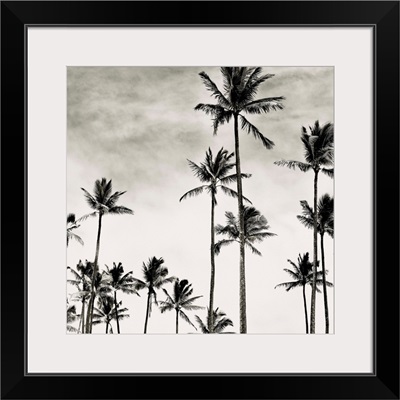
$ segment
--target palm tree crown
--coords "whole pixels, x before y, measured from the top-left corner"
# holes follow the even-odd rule
[[[250,248],[253,253],[262,256],[261,252],[253,245],[256,243],[260,243],[266,238],[277,235],[274,233],[268,232],[269,228],[268,221],[258,210],[251,206],[244,206],[244,234],[246,246]],[[219,224],[216,227],[216,233],[220,235],[224,235],[229,239],[223,239],[216,243],[215,248],[216,255],[220,253],[221,247],[239,241],[239,225],[238,218],[231,212],[226,212],[225,214],[227,222],[227,225],[223,226]]]
[[[203,334],[216,333],[221,333],[229,326],[233,327],[233,323],[231,319],[227,318],[225,313],[217,307],[213,312],[213,327],[210,333],[208,320],[206,325],[199,316],[195,316],[197,322]],[[209,310],[207,310],[207,320],[209,317]]]
[[[197,329],[183,310],[187,310],[189,311],[202,309],[203,307],[193,304],[195,301],[204,296],[197,296],[191,297],[193,292],[192,284],[189,284],[188,280],[185,279],[183,280],[176,279],[174,283],[173,295],[170,295],[166,289],[162,289],[168,298],[164,301],[160,302],[160,308],[162,314],[166,311],[176,310],[176,333],[178,333],[178,316],[194,327],[197,331]]]
[[[76,241],[82,245],[84,245],[84,243],[80,236],[71,231],[79,228],[78,222],[75,215],[76,214],[70,213],[67,215],[67,246],[69,245],[69,241],[72,239],[76,240]]]
[[[123,302],[119,302],[116,306],[113,297],[106,297],[99,299],[99,307],[94,307],[93,320],[93,324],[96,325],[102,323],[106,323],[106,334],[108,334],[110,327],[110,333],[113,333],[111,322],[113,320],[121,320],[129,317],[129,314],[125,313],[129,310],[126,308],[120,308]]]

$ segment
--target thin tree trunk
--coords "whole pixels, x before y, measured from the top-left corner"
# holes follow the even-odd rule
[[[237,182],[238,203],[239,225],[240,253],[240,334],[247,333],[246,297],[245,268],[245,255],[244,224],[243,201],[241,170],[239,148],[238,114],[234,113],[234,125],[235,147],[236,166]]]
[[[179,314],[179,310],[176,310],[176,334],[178,334],[178,320],[179,322],[178,318]]]
[[[96,250],[92,276],[91,285],[91,293],[89,302],[88,307],[86,322],[86,333],[92,333],[92,318],[94,305],[95,295],[94,287],[95,279],[98,269],[98,260],[100,244],[100,240],[102,223],[102,213],[99,213],[98,230],[96,245]]]
[[[108,331],[109,321],[106,321],[106,334],[108,334]]]
[[[326,325],[325,333],[329,335],[329,316],[328,303],[327,290],[325,272],[325,266],[324,249],[323,238],[323,234],[322,232],[320,236],[321,238],[321,242],[320,240],[321,246],[321,260],[322,264],[323,282],[323,292],[324,298],[325,318],[325,327]]]
[[[119,335],[120,333],[119,319],[118,310],[118,305],[116,295],[116,290],[114,290],[114,302],[116,313],[117,332]]]
[[[85,332],[85,315],[84,317],[85,311],[85,298],[84,300],[83,298],[82,303],[81,318],[80,323],[82,330],[82,334],[86,333]],[[78,330],[79,332],[79,327]]]
[[[149,315],[150,298],[151,293],[149,289],[147,301],[146,314],[144,329],[144,334],[148,333],[147,332],[147,327]]]
[[[305,287],[306,285],[304,283],[303,288],[303,298],[304,304],[305,318],[306,330],[306,334],[310,333],[309,332],[308,319],[307,307],[306,300]]]
[[[311,309],[311,315],[310,328],[311,334],[315,334],[315,327],[316,295],[316,285],[317,263],[317,236],[318,232],[317,227],[317,198],[318,170],[314,168],[314,196],[313,229],[313,249],[314,247],[313,256],[313,275],[312,286]]]
[[[213,194],[211,197],[211,246],[210,250],[211,262],[211,267],[210,290],[209,312],[208,323],[208,329],[211,334],[213,331],[213,320],[214,298],[215,276],[215,254],[214,250],[215,242],[214,217],[215,207],[215,200]]]

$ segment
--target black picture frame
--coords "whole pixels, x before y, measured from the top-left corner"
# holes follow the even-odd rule
[[[123,399],[127,398],[166,399],[201,398],[264,399],[399,399],[399,137],[399,1],[268,1],[242,2],[94,1],[1,1],[2,100],[1,105],[1,215],[2,219],[1,252],[1,399]],[[25,277],[27,264],[26,249],[27,244],[26,145],[26,28],[32,25],[78,25],[204,26],[279,26],[305,25],[314,26],[345,26],[366,25],[374,27],[374,73],[375,77],[374,110],[374,319],[374,372],[370,374],[339,374],[335,375],[313,374],[201,374],[106,375],[43,375],[26,373],[25,348],[27,341],[25,306],[27,287]],[[357,210],[357,206],[349,198],[349,206]]]

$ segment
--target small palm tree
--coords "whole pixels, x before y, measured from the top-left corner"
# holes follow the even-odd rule
[[[189,191],[182,196],[179,201],[191,197],[199,195],[205,190],[211,195],[211,244],[210,248],[211,264],[210,293],[209,310],[213,309],[214,292],[215,282],[215,255],[214,251],[215,239],[214,214],[217,203],[216,196],[219,187],[224,194],[237,198],[237,192],[225,186],[231,183],[236,182],[237,178],[237,174],[230,174],[231,169],[236,165],[230,161],[234,154],[227,151],[221,148],[214,159],[210,147],[206,153],[205,161],[198,165],[188,159],[189,165],[193,172],[203,184],[203,185]],[[212,319],[213,317],[211,310],[208,318],[210,330],[213,325]],[[248,178],[252,175],[243,173],[241,178]],[[243,198],[249,202],[249,199]]]
[[[144,328],[144,332],[146,335],[147,331],[148,320],[151,314],[152,306],[153,301],[158,306],[157,298],[157,294],[156,290],[159,289],[166,284],[173,282],[176,278],[172,276],[168,277],[168,269],[163,265],[164,261],[162,257],[161,258],[151,257],[146,264],[143,261],[142,270],[144,281],[134,278],[133,277],[137,291],[145,288],[149,289],[148,290],[146,313]]]
[[[216,100],[218,104],[199,104],[194,108],[204,112],[212,117],[214,134],[216,134],[220,125],[234,121],[234,131],[236,166],[238,202],[240,254],[240,333],[247,333],[246,302],[245,267],[245,250],[243,204],[242,181],[239,139],[239,119],[241,124],[241,129],[253,135],[256,139],[260,140],[265,148],[270,149],[274,146],[273,142],[262,134],[259,130],[246,119],[243,114],[259,114],[266,113],[272,110],[279,110],[283,109],[282,101],[284,96],[255,99],[258,89],[262,83],[274,76],[273,74],[262,74],[262,67],[222,67],[221,72],[223,80],[223,93],[204,71],[199,74],[206,88]]]
[[[106,273],[108,276],[110,285],[113,289],[114,293],[114,302],[115,316],[117,327],[117,333],[120,333],[119,319],[119,314],[117,298],[117,290],[127,294],[135,294],[139,295],[136,289],[136,284],[132,275],[132,271],[124,274],[124,270],[121,262],[119,262],[117,266],[114,262],[113,264],[113,268],[109,269],[110,268],[106,265],[107,270]]]
[[[181,281],[177,278],[174,283],[174,289],[172,297],[165,288],[163,290],[167,297],[167,300],[160,302],[160,307],[161,313],[168,311],[175,310],[176,314],[176,334],[178,334],[179,329],[178,325],[179,317],[183,319],[197,330],[197,329],[183,310],[198,310],[204,308],[193,304],[195,301],[204,296],[189,297],[193,294],[192,284],[189,284],[188,280],[185,279]]]
[[[78,317],[76,311],[76,306],[74,305],[69,305],[68,298],[67,301],[67,332],[71,332],[78,333],[80,329],[76,329],[72,324],[73,323],[77,320]]]
[[[258,210],[251,206],[244,206],[244,237],[246,246],[250,248],[253,254],[262,255],[260,251],[253,245],[256,243],[260,243],[266,238],[277,235],[268,231],[269,229],[268,221]],[[232,212],[226,212],[225,214],[227,222],[227,225],[223,226],[219,224],[216,227],[216,233],[219,235],[223,235],[227,237],[227,239],[222,239],[215,244],[215,253],[219,254],[222,247],[230,244],[234,242],[240,243],[240,231],[238,218],[235,217]]]
[[[69,241],[72,239],[76,240],[76,241],[82,245],[84,245],[84,243],[80,236],[72,232],[74,230],[78,228],[79,228],[78,222],[77,222],[75,214],[71,213],[70,212],[67,216],[67,246],[69,245]]]
[[[327,292],[325,278],[325,267],[324,244],[324,234],[326,233],[333,238],[334,234],[334,200],[327,194],[320,197],[317,207],[317,230],[320,235],[321,259],[322,263],[324,304],[325,314],[325,333],[329,333],[329,313]],[[308,205],[307,201],[300,201],[302,209],[302,215],[298,215],[297,217],[302,224],[308,228],[312,229],[314,222],[314,215],[313,208]]]
[[[227,318],[225,313],[217,307],[213,312],[213,320],[214,324],[211,331],[209,328],[209,320],[206,325],[199,316],[195,316],[197,322],[203,334],[216,333],[230,333],[228,332],[222,332],[229,326],[233,327],[233,323],[231,319]],[[207,319],[209,314],[209,310],[207,310]]]
[[[98,216],[98,226],[95,256],[94,262],[93,277],[98,273],[98,262],[102,224],[102,219],[104,215],[111,214],[133,214],[132,210],[126,207],[117,205],[117,202],[122,195],[127,192],[116,192],[112,194],[112,180],[107,181],[105,177],[100,180],[96,180],[94,188],[94,195],[91,194],[83,188],[82,189],[87,202],[94,212],[81,218],[81,220],[91,216]],[[92,320],[91,311],[87,313],[86,326],[86,333],[91,333],[92,329]],[[89,310],[92,310],[94,305],[94,299],[95,295],[93,286],[91,288],[91,296],[89,302]],[[92,285],[93,285],[94,279],[92,279]]]
[[[307,252],[302,257],[299,253],[298,259],[298,263],[297,265],[289,259],[287,260],[293,268],[293,270],[289,269],[284,269],[293,279],[293,281],[287,282],[282,283],[275,286],[275,288],[280,287],[284,287],[288,291],[296,287],[303,287],[303,297],[305,317],[306,331],[307,335],[309,333],[308,318],[305,288],[307,284],[312,286],[314,273],[313,272],[313,265],[309,260],[309,253]],[[317,286],[324,284],[322,279],[323,273],[322,271],[317,271],[317,276],[315,280]],[[331,283],[326,281],[327,286],[333,286]],[[316,291],[320,292],[321,291],[317,288]]]
[[[78,330],[81,330],[83,334],[85,331],[85,307],[86,303],[90,296],[90,280],[92,276],[93,270],[93,264],[87,261],[87,259],[84,265],[80,259],[75,271],[73,268],[67,267],[74,277],[75,278],[66,281],[77,288],[78,292],[73,295],[74,299],[79,299],[82,303],[81,312],[81,317]]]
[[[117,305],[116,305],[113,297],[104,297],[99,300],[99,307],[94,307],[93,320],[93,326],[102,323],[106,323],[106,334],[110,333],[109,332],[109,327],[112,334],[111,320],[121,320],[129,317],[129,314],[126,314],[127,308],[119,308],[122,304],[121,300]],[[118,326],[118,334],[119,332],[119,328]]]
[[[304,149],[304,156],[306,162],[281,160],[274,163],[279,166],[285,166],[292,169],[298,169],[304,173],[310,170],[314,170],[314,209],[317,210],[318,186],[318,175],[320,171],[332,178],[334,174],[333,164],[334,162],[333,145],[334,137],[333,135],[334,131],[332,123],[327,123],[321,127],[317,120],[312,128],[310,125],[310,134],[308,134],[306,128],[302,127],[301,139]],[[317,250],[317,215],[314,213],[313,224],[313,259],[314,279],[312,287],[311,310],[311,317],[310,330],[312,334],[315,333],[315,318],[316,278],[318,251]]]

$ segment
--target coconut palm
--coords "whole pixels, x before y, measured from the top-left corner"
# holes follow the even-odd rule
[[[197,322],[203,334],[216,333],[229,333],[227,332],[222,332],[229,326],[233,327],[233,323],[231,319],[227,318],[225,313],[217,307],[213,312],[213,322],[214,324],[211,331],[209,328],[209,320],[205,324],[198,315],[195,316]],[[207,310],[207,320],[209,317],[209,310]]]
[[[253,245],[256,243],[260,243],[266,238],[277,235],[268,231],[269,229],[268,221],[258,210],[251,206],[244,206],[244,235],[245,245],[251,250],[253,254],[262,255],[260,251]],[[240,230],[238,218],[235,217],[232,212],[225,212],[227,225],[223,226],[219,224],[215,227],[217,235],[223,235],[227,237],[227,239],[222,239],[215,244],[215,252],[218,256],[222,247],[230,244],[234,242],[240,243]]]
[[[79,228],[78,222],[75,215],[76,214],[70,213],[67,216],[67,246],[69,245],[69,241],[72,239],[76,240],[76,241],[82,245],[84,245],[84,243],[80,236],[72,232],[74,230],[78,228]]]
[[[122,304],[121,300],[117,305],[116,305],[113,297],[104,297],[99,300],[99,307],[94,307],[93,318],[93,326],[102,323],[106,323],[106,334],[108,334],[110,329],[110,334],[112,332],[111,320],[121,320],[129,317],[129,314],[126,314],[127,308],[119,308]],[[119,328],[118,326],[118,334],[119,332]]]
[[[109,269],[110,268],[106,265],[107,270],[106,273],[109,279],[108,281],[114,292],[114,300],[115,316],[117,327],[117,333],[120,333],[119,319],[119,314],[117,298],[117,291],[128,294],[135,294],[139,295],[136,289],[136,284],[132,275],[132,271],[124,274],[124,270],[120,261],[117,266],[113,261],[113,268]]]
[[[82,304],[80,317],[81,317],[78,330],[81,330],[83,334],[85,331],[85,307],[86,303],[90,296],[90,280],[92,276],[93,270],[93,264],[86,260],[84,265],[80,259],[75,271],[72,267],[66,267],[70,271],[74,278],[67,280],[68,283],[76,287],[78,291],[77,293],[73,294],[73,298],[81,300]]]
[[[144,330],[145,335],[147,331],[148,320],[151,314],[152,308],[152,303],[158,305],[157,298],[157,294],[156,290],[159,289],[166,284],[173,282],[176,278],[173,276],[168,277],[168,269],[163,265],[165,260],[161,257],[159,258],[153,257],[148,260],[147,264],[143,262],[142,269],[144,281],[134,278],[135,286],[138,291],[139,290],[147,288],[148,290],[146,313],[145,319]]]
[[[213,307],[215,280],[215,255],[214,251],[215,239],[214,214],[217,203],[216,196],[219,187],[224,194],[237,198],[237,192],[225,186],[236,181],[237,174],[230,174],[231,169],[235,166],[235,163],[230,161],[234,154],[227,151],[221,148],[214,159],[210,147],[206,153],[205,161],[198,165],[188,159],[189,165],[193,172],[203,184],[203,185],[189,191],[182,196],[179,201],[191,197],[201,194],[204,190],[210,194],[211,198],[211,244],[210,248],[211,268],[209,307],[210,313],[208,318],[209,324],[208,329],[211,329],[213,325],[212,319],[213,315],[211,311]],[[242,178],[248,178],[252,175],[241,173]],[[248,199],[244,199],[250,202]]]
[[[321,127],[317,119],[313,127],[309,126],[310,134],[308,134],[306,128],[302,127],[301,139],[304,149],[305,162],[286,160],[276,161],[274,164],[294,169],[298,169],[303,172],[314,170],[314,210],[317,210],[318,186],[318,175],[320,171],[332,178],[334,174],[333,163],[334,163],[333,144],[334,139],[333,135],[334,131],[333,124],[328,122]],[[312,287],[311,310],[310,332],[315,334],[315,312],[316,284],[315,280],[316,276],[318,252],[317,247],[317,237],[318,229],[317,214],[314,214],[313,221],[313,259],[314,279]]]
[[[275,286],[275,288],[284,287],[288,291],[296,287],[302,287],[303,291],[303,297],[305,317],[306,331],[307,335],[309,333],[308,318],[306,298],[305,289],[306,285],[312,285],[314,280],[313,265],[309,260],[309,253],[307,252],[302,257],[299,253],[298,259],[298,263],[297,265],[289,259],[287,260],[293,268],[293,270],[284,268],[284,271],[288,273],[293,279],[293,281],[287,282],[282,283]],[[323,285],[324,280],[326,285],[331,287],[333,285],[322,278],[325,273],[321,271],[317,271],[315,282],[316,282],[316,291],[320,292],[317,286]]]
[[[67,332],[71,332],[78,333],[79,329],[77,329],[71,324],[76,321],[78,317],[76,311],[76,306],[74,305],[69,305],[68,298],[67,301]]]
[[[105,177],[95,182],[93,195],[91,194],[83,188],[81,188],[88,204],[95,211],[81,218],[82,220],[91,216],[98,216],[98,226],[95,255],[93,273],[93,277],[98,273],[98,262],[102,224],[102,219],[104,215],[111,214],[133,214],[132,210],[126,207],[117,205],[117,202],[122,195],[127,192],[116,192],[112,194],[112,180],[107,181]],[[86,321],[86,333],[92,333],[92,320],[91,311],[94,305],[94,299],[95,295],[93,286],[94,280],[92,278],[91,297],[90,295],[89,306]]]
[[[199,74],[206,88],[216,100],[218,104],[199,104],[194,108],[204,112],[212,117],[214,134],[216,134],[220,125],[234,121],[234,130],[238,203],[239,225],[240,255],[240,333],[247,333],[246,304],[245,265],[245,250],[242,183],[239,137],[239,119],[241,124],[241,129],[261,141],[265,148],[270,149],[274,146],[273,142],[262,134],[259,130],[246,119],[243,114],[260,114],[275,110],[283,109],[282,101],[284,97],[273,97],[254,99],[261,84],[275,75],[271,74],[262,74],[262,67],[223,67],[220,69],[223,80],[223,93],[204,71]]]
[[[178,325],[179,317],[180,317],[195,328],[197,331],[197,329],[183,310],[187,310],[189,311],[202,309],[203,307],[193,304],[195,301],[204,296],[189,297],[193,294],[192,284],[189,284],[188,280],[185,279],[181,281],[177,278],[174,283],[173,293],[171,297],[167,290],[163,288],[163,290],[167,297],[166,301],[161,301],[159,306],[161,313],[168,311],[175,310],[176,314],[176,334],[178,334],[179,329]]]
[[[324,306],[325,314],[325,333],[329,333],[329,314],[327,292],[325,278],[325,267],[324,244],[324,234],[326,233],[333,238],[334,232],[334,201],[329,194],[325,194],[319,198],[317,209],[317,230],[320,235],[321,259],[322,262]],[[308,228],[312,229],[314,222],[313,217],[314,215],[313,208],[308,205],[307,201],[300,201],[302,209],[302,215],[298,215],[297,217],[302,224]]]

